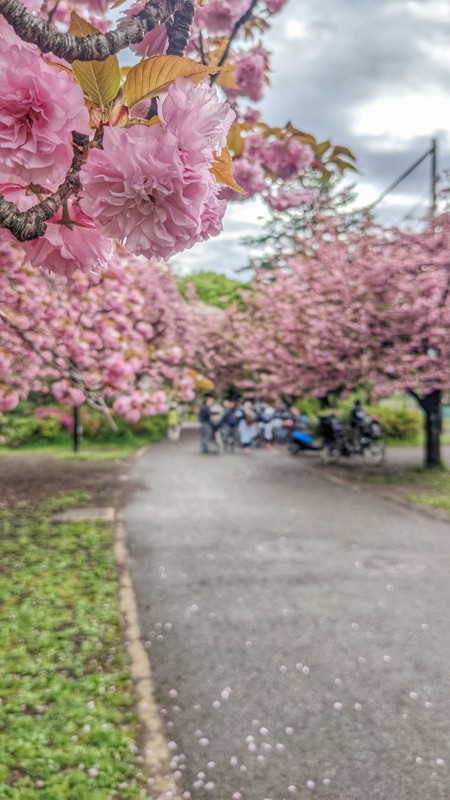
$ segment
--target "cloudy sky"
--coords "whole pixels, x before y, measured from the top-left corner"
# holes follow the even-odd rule
[[[439,170],[450,168],[450,0],[288,0],[282,13],[275,17],[266,45],[271,51],[271,84],[261,105],[264,119],[271,124],[282,124],[289,120],[302,129],[312,132],[319,139],[331,138],[333,142],[350,147],[356,155],[360,172],[355,179],[361,206],[371,202],[428,148],[431,137],[439,138]],[[173,260],[174,269],[183,273],[211,269],[231,275],[247,263],[248,251],[239,242],[243,236],[257,234],[264,226],[264,205],[259,201],[229,204],[221,237],[199,245]],[[407,224],[410,217],[416,218],[425,212],[429,196],[429,165],[428,160],[378,207],[382,221]]]

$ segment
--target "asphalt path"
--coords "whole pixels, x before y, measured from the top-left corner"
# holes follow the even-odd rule
[[[142,628],[155,679],[155,691],[173,759],[180,795],[187,800],[296,800],[450,800],[450,532],[449,525],[363,491],[356,492],[307,472],[306,462],[278,450],[201,456],[195,431],[187,431],[178,443],[152,445],[132,468],[133,489],[125,513],[133,577]]]

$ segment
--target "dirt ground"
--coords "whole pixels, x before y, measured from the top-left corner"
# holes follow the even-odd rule
[[[124,477],[128,470],[129,460],[119,459],[91,461],[62,460],[44,456],[22,455],[0,456],[0,507],[17,502],[25,502],[35,505],[48,497],[75,490],[93,491],[96,504],[103,506],[114,505],[117,500],[117,493],[125,488]]]

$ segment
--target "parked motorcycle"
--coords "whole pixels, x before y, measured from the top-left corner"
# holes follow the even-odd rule
[[[361,455],[365,463],[375,466],[381,464],[384,459],[385,449],[382,439],[382,430],[379,422],[376,418],[366,417],[362,424],[350,430],[344,427],[341,421],[334,415],[320,418],[320,433],[323,439],[323,446],[320,453],[322,460],[326,463],[333,463],[340,457],[349,457],[355,455]]]

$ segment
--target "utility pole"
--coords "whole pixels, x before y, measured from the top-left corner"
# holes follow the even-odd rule
[[[437,199],[437,193],[436,189],[437,183],[437,167],[438,145],[437,139],[433,137],[431,144],[430,152],[431,158],[431,216],[434,217],[436,213]]]

